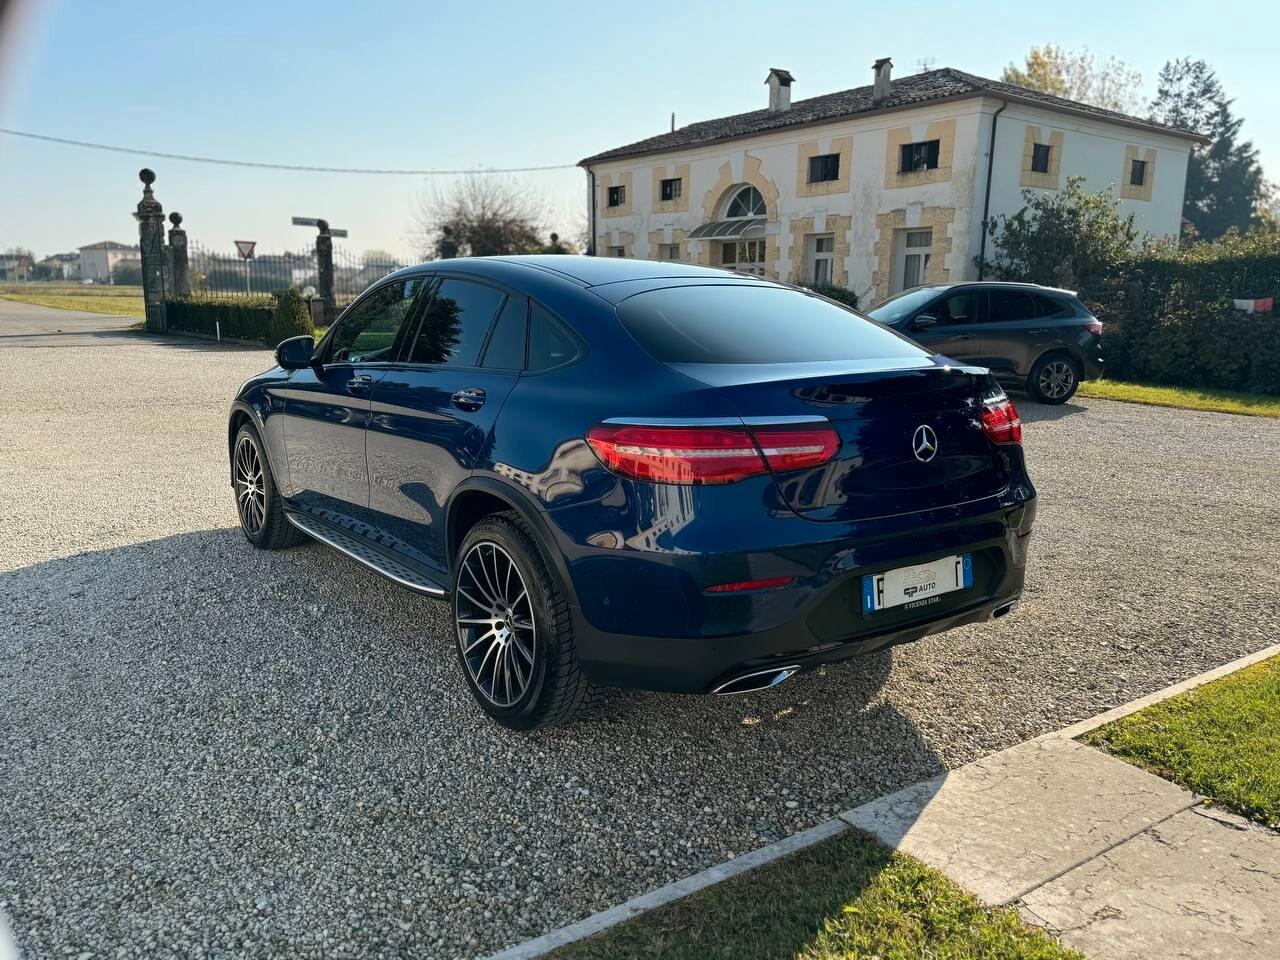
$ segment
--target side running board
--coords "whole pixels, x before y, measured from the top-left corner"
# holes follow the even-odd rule
[[[285,514],[290,523],[313,538],[330,546],[393,581],[412,590],[435,597],[443,597],[448,594],[448,590],[416,569],[398,561],[375,547],[362,537],[348,532],[337,526],[306,515],[287,510]]]

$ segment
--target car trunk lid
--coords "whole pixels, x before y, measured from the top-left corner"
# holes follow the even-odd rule
[[[802,425],[805,420],[827,419],[841,439],[834,458],[818,467],[773,473],[780,495],[795,512],[814,521],[852,521],[933,509],[999,494],[1012,477],[1009,463],[982,428],[983,401],[997,388],[985,369],[952,365],[934,359],[871,362],[772,364],[680,364],[673,367],[686,375],[718,387],[750,427],[776,422]]]

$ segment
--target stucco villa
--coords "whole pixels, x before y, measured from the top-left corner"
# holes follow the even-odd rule
[[[1160,236],[1179,232],[1189,152],[1201,135],[947,68],[894,79],[888,57],[874,63],[872,85],[791,102],[792,74],[776,68],[767,75],[768,103],[765,109],[694,124],[583,159],[592,199],[591,230],[595,255],[674,260],[728,268],[791,281],[831,283],[853,289],[866,305],[919,283],[978,278],[975,257],[989,249],[985,220],[1023,207],[1023,190],[1057,190],[1069,176],[1080,175],[1091,192],[1112,186],[1142,230]]]

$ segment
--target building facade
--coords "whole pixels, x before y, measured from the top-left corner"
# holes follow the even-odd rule
[[[132,261],[140,263],[140,249],[137,245],[132,246],[113,241],[104,241],[79,248],[80,278],[99,283],[112,283],[112,271],[117,264],[123,261]]]
[[[591,188],[593,254],[699,263],[797,282],[830,283],[852,289],[866,306],[916,284],[977,278],[976,259],[987,244],[984,219],[1024,207],[1023,190],[1056,190],[1075,174],[1091,192],[1112,186],[1142,230],[1159,236],[1179,233],[1188,157],[1198,135],[945,68],[894,80],[889,59],[876,62],[873,85],[790,104],[791,75],[785,70],[770,71],[768,109],[696,124],[582,160]]]

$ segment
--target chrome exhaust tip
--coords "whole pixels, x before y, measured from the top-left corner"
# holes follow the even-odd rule
[[[1019,605],[1019,601],[1015,600],[994,609],[990,616],[991,620],[999,619],[1015,611]]]
[[[800,671],[799,665],[790,665],[782,667],[751,672],[737,676],[714,688],[713,695],[726,696],[753,692],[778,685]]]

